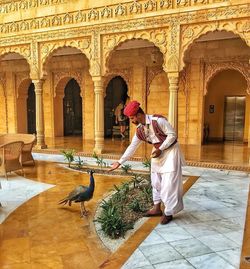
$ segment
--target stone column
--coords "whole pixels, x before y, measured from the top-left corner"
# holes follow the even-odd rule
[[[178,84],[179,74],[177,73],[168,73],[169,85],[169,94],[170,92],[169,99],[169,108],[168,119],[169,121],[176,131],[177,134],[178,132]]]
[[[44,122],[43,103],[43,99],[42,80],[34,80],[31,82],[33,82],[35,87],[36,105],[36,123],[37,139],[37,143],[36,148],[42,149],[47,148],[47,145],[45,143],[44,126]]]
[[[103,82],[102,77],[93,77],[94,84],[95,102],[95,144],[94,151],[98,154],[102,153],[104,148],[104,95]]]

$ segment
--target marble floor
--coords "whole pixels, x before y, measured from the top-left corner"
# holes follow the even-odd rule
[[[187,167],[183,169],[185,174],[195,174],[200,176],[196,183],[192,187],[184,196],[185,210],[176,216],[176,218],[167,226],[158,225],[140,245],[122,267],[124,269],[138,268],[149,269],[189,269],[193,268],[202,269],[232,269],[239,268],[242,241],[244,229],[246,208],[248,193],[249,179],[249,175],[243,172],[223,171],[215,169],[205,169],[199,168]]]
[[[127,269],[142,268],[170,268],[179,269],[192,268],[203,269],[238,268],[242,242],[248,193],[249,179],[249,172],[242,172],[185,166],[184,175],[196,175],[200,177],[184,196],[185,209],[167,226],[157,225],[151,229],[143,228],[137,232],[144,234],[133,254],[132,247],[127,253],[119,264],[115,266],[106,263],[111,254],[102,244],[95,234],[93,223],[93,213],[103,194],[115,184],[119,184],[123,179],[105,176],[96,176],[97,186],[94,198],[87,205],[88,209],[92,212],[88,218],[83,220],[79,218],[79,208],[77,204],[70,207],[58,207],[57,202],[75,186],[83,182],[87,185],[88,179],[87,175],[65,169],[53,162],[63,162],[63,155],[51,155],[35,153],[36,167],[29,167],[25,169],[25,178],[33,182],[45,184],[41,193],[29,200],[12,212],[0,226],[0,268],[6,269],[27,268],[35,269],[58,268],[68,269],[95,268],[123,268]],[[133,169],[145,169],[140,162],[131,162]],[[96,162],[90,157],[82,157],[87,164],[93,164]],[[29,198],[24,188],[23,197]],[[7,199],[15,201],[16,197]],[[113,162],[109,158],[107,162]]]
[[[0,224],[15,210],[24,203],[33,197],[53,187],[55,185],[30,180],[12,173],[8,176],[8,180],[3,177],[0,177],[1,186],[0,191],[0,200],[1,204],[0,211]]]

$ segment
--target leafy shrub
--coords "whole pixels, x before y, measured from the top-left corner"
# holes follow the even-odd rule
[[[103,207],[102,205],[103,210],[100,217],[98,217],[97,221],[102,224],[101,225],[102,229],[104,233],[113,239],[123,236],[124,237],[126,231],[129,229],[133,228],[133,225],[129,223],[124,222],[117,206],[111,203],[106,203],[105,201]]]
[[[144,163],[142,163],[144,167],[149,169],[150,172],[151,168],[151,163],[150,159],[146,158],[143,162]]]
[[[132,166],[128,164],[124,165],[123,164],[121,168],[125,174],[127,174],[131,169],[132,171]]]
[[[71,164],[74,160],[75,149],[74,151],[74,149],[70,149],[68,150],[63,150],[61,151],[64,156],[64,159],[68,162],[68,166],[69,168]]]
[[[138,199],[134,199],[133,201],[128,204],[128,207],[135,212],[142,212],[144,211]]]

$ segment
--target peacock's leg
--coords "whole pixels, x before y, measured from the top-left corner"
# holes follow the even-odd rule
[[[87,216],[87,211],[85,207],[84,202],[82,202],[80,203],[81,209],[81,217],[86,216]]]

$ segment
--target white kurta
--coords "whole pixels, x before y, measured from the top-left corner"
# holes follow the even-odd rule
[[[157,120],[157,122],[162,131],[168,136],[159,148],[163,153],[157,158],[151,158],[151,181],[153,189],[153,200],[155,204],[163,202],[165,206],[165,211],[164,211],[166,215],[172,215],[177,213],[183,209],[182,190],[182,167],[185,163],[184,159],[179,146],[178,142],[172,146],[170,145],[177,139],[176,134],[174,130],[168,121],[164,118],[153,117],[152,115],[146,115],[146,123],[144,127],[144,130],[148,141],[154,144],[160,142],[156,135],[155,135],[152,123],[152,120]],[[142,142],[135,134],[130,144],[120,159],[118,163],[122,164],[132,156],[138,147]],[[152,152],[156,149],[153,147]]]

